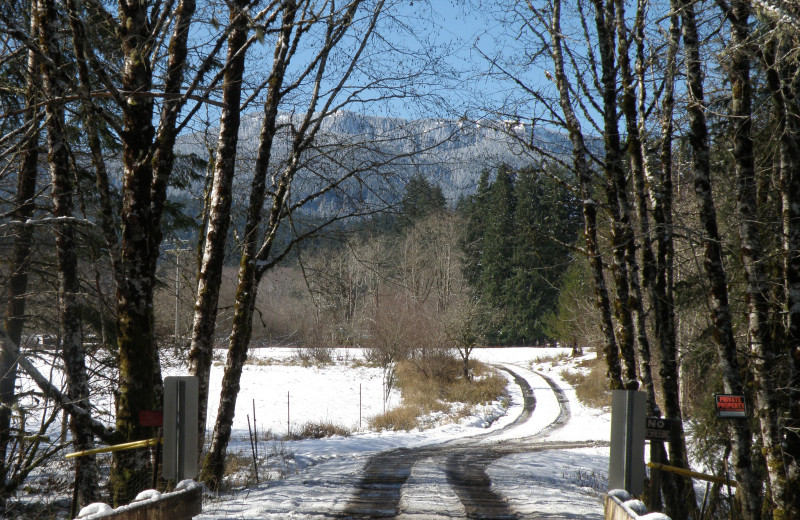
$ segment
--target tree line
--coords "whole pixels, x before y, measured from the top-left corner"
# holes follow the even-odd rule
[[[419,357],[424,365],[428,353],[457,352],[464,362],[463,376],[469,380],[469,357],[473,348],[480,345],[505,343],[542,342],[550,338],[545,323],[554,306],[561,274],[570,263],[570,246],[576,239],[578,220],[570,194],[530,167],[515,171],[504,165],[483,171],[477,192],[449,205],[439,185],[419,175],[410,178],[395,213],[386,213],[360,225],[344,242],[332,241],[311,250],[300,249],[299,264],[315,313],[313,345],[358,345],[371,350],[383,367],[402,359]],[[510,194],[516,202],[509,204],[504,195]]]
[[[489,343],[510,345],[541,344],[553,338],[547,326],[547,316],[553,312],[563,273],[572,260],[573,248],[580,225],[577,200],[557,174],[544,172],[534,167],[527,167],[516,170],[501,164],[495,171],[485,170],[479,179],[476,193],[458,202],[459,211],[466,217],[466,230],[460,242],[465,254],[464,267],[466,280],[480,299],[500,313],[497,322],[488,327],[486,339]]]

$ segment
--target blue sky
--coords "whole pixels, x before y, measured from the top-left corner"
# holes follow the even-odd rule
[[[413,119],[423,117],[458,117],[465,115],[472,119],[497,116],[492,110],[503,104],[510,104],[505,113],[518,112],[522,119],[528,119],[533,110],[517,97],[521,91],[514,83],[485,73],[491,68],[482,53],[493,56],[500,53],[510,56],[519,52],[520,40],[507,37],[510,27],[498,21],[499,11],[498,2],[482,2],[475,0],[387,0],[387,14],[397,14],[397,22],[388,21],[380,29],[385,39],[377,43],[388,49],[391,44],[413,51],[430,50],[430,62],[424,65],[425,73],[404,85],[402,81],[394,82],[393,87],[408,87],[408,97],[389,101],[376,101],[352,105],[349,109],[372,115],[386,115]],[[362,84],[370,73],[382,78],[396,72],[399,77],[414,67],[422,67],[419,56],[386,53],[381,49],[370,56],[365,76],[352,80],[353,85]],[[260,83],[271,66],[274,41],[268,35],[263,42],[256,45],[251,51],[246,73],[251,75],[253,83]],[[528,82],[550,84],[536,68],[527,68],[524,73],[529,77]],[[313,44],[306,53],[300,52],[295,60],[297,68],[304,55],[313,52]],[[261,111],[260,103],[254,103],[245,112]],[[367,90],[363,97],[379,97],[376,90]],[[212,120],[217,110],[210,105],[207,109]],[[302,105],[303,97],[298,95],[296,109]]]

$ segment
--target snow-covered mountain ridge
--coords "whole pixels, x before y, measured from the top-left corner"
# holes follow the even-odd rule
[[[382,193],[387,192],[383,184],[389,182],[395,192],[413,175],[421,175],[441,186],[447,198],[452,201],[475,190],[481,172],[504,163],[516,168],[530,164],[539,156],[529,150],[525,143],[535,142],[536,147],[555,154],[567,153],[568,140],[562,134],[516,121],[470,121],[466,119],[427,118],[412,120],[393,117],[363,115],[348,111],[338,111],[323,118],[316,139],[317,151],[307,154],[308,166],[301,176],[311,179],[320,175],[315,169],[329,159],[340,171],[349,167],[369,168],[370,163],[375,164],[371,175],[362,175],[362,184],[366,177],[368,186]],[[254,157],[259,141],[262,113],[242,115],[239,139],[241,160],[246,161]],[[273,156],[280,160],[272,162],[277,166],[288,150],[291,123],[300,123],[300,116],[282,112],[278,117],[279,130],[273,145]],[[202,135],[193,134],[182,139],[182,151],[204,156],[208,147],[200,143]],[[216,129],[203,134],[211,142],[216,142]],[[385,178],[388,171],[395,176],[391,183]]]

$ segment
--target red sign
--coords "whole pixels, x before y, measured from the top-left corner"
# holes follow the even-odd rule
[[[139,421],[141,426],[148,427],[158,427],[163,426],[163,412],[160,410],[151,411],[147,410],[142,410],[144,411],[139,411]]]
[[[718,417],[733,418],[747,418],[745,395],[720,394],[715,394],[716,411]]]

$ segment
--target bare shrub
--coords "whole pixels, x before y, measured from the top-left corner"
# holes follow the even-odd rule
[[[446,385],[450,384],[462,375],[462,370],[458,360],[454,357],[452,352],[443,348],[427,347],[429,348],[417,352],[415,356],[407,361],[422,378],[428,380],[435,381],[440,385]]]
[[[333,423],[328,421],[323,422],[307,422],[300,427],[299,431],[292,433],[292,438],[296,440],[305,439],[320,439],[335,436],[340,436],[347,437],[351,435],[351,429]]]
[[[387,295],[382,306],[374,311],[373,319],[369,322],[369,337],[366,343],[365,357],[368,362],[376,364],[382,368],[383,378],[384,398],[388,398],[395,383],[395,372],[397,363],[410,357],[412,353],[413,335],[415,324],[412,313],[408,312],[406,303],[401,297]]]
[[[301,339],[300,331],[310,330],[313,326],[308,311],[308,303],[299,289],[302,279],[298,268],[290,266],[278,266],[265,274],[259,287],[253,320],[252,342],[253,346],[281,344],[286,345]],[[238,268],[229,266],[223,269],[223,277],[220,289],[216,335],[221,338],[225,338],[230,334],[237,286]],[[157,293],[157,323],[160,323],[165,333],[171,335],[174,319],[175,300],[174,285],[169,285]],[[181,304],[181,330],[190,331],[191,325],[193,299]],[[191,284],[187,282],[187,288],[181,292],[181,297],[188,300],[192,297]],[[174,272],[171,276],[174,281]]]
[[[333,361],[332,350],[330,347],[314,346],[315,347],[301,348],[296,350],[295,357],[300,360],[303,366],[320,365],[330,365]]]

